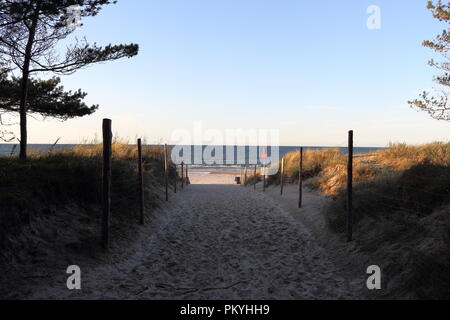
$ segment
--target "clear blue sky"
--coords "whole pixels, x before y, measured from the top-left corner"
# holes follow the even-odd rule
[[[421,90],[433,88],[432,76],[437,72],[426,65],[433,52],[421,46],[423,40],[432,38],[448,26],[433,20],[424,0],[325,0],[321,1],[289,0],[119,0],[118,4],[107,7],[98,17],[85,19],[84,26],[75,33],[99,44],[136,42],[142,48],[137,58],[90,67],[62,80],[68,89],[81,88],[89,93],[87,102],[100,104],[100,110],[95,115],[62,123],[54,120],[43,122],[31,121],[30,140],[34,143],[52,142],[62,136],[61,143],[75,143],[100,133],[101,119],[105,116],[114,120],[114,131],[123,137],[133,139],[137,135],[146,137],[149,142],[168,141],[176,128],[190,129],[195,121],[203,121],[204,127],[222,130],[229,128],[279,128],[282,145],[344,145],[348,129],[355,129],[356,144],[360,146],[384,146],[390,142],[419,143],[449,139],[450,124],[429,119],[427,114],[409,110],[406,100],[416,97]],[[378,5],[381,9],[381,30],[369,30],[366,26],[368,5]]]

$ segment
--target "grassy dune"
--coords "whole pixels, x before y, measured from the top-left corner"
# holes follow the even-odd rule
[[[450,143],[434,143],[418,146],[409,146],[405,144],[392,144],[389,148],[366,154],[361,154],[355,155],[354,162],[354,180],[356,184],[366,182],[381,176],[388,175],[392,173],[407,170],[416,165],[423,164],[440,165],[446,167],[450,167]],[[319,150],[304,150],[304,167],[303,178],[308,180],[307,184],[310,188],[319,190],[323,194],[328,196],[337,194],[346,187],[347,171],[347,156],[341,153],[339,149],[330,148]],[[298,181],[299,171],[299,152],[293,152],[285,155],[285,177],[288,181],[293,182]],[[269,177],[268,184],[280,183],[280,174]]]
[[[10,158],[0,158],[0,262],[20,261],[30,255],[30,250],[35,250],[44,256],[58,252],[66,252],[69,247],[78,253],[98,250],[101,210],[102,170],[102,145],[79,145],[72,149],[54,152],[34,152],[26,163]],[[137,225],[138,205],[137,147],[116,141],[113,146],[112,177],[112,224],[113,232],[123,235],[127,229],[132,230]],[[161,147],[143,147],[145,175],[145,194],[147,213],[151,214],[152,210],[163,197],[162,188],[164,179],[163,168],[163,155]],[[174,180],[176,174],[173,166],[170,167],[170,178]]]
[[[393,144],[387,149],[372,153],[355,156],[354,181],[354,226],[355,238],[354,245],[356,250],[370,256],[368,263],[379,265],[383,271],[385,289],[379,293],[380,297],[387,297],[448,299],[450,292],[450,281],[448,277],[450,270],[450,185],[450,143],[433,143],[419,146],[409,146],[405,144]],[[307,151],[305,155],[305,171],[306,185],[328,197],[328,201],[323,213],[331,232],[344,236],[346,229],[346,216],[347,212],[346,197],[347,160],[334,149],[316,151]],[[286,173],[288,180],[295,181],[298,176],[298,152],[286,156]],[[279,182],[279,177],[271,178],[271,182]]]
[[[388,148],[369,154],[356,155],[354,162],[354,204],[357,214],[355,224],[367,215],[379,216],[383,213],[401,210],[425,215],[448,203],[450,195],[450,143],[434,143],[420,146],[409,146],[405,144],[398,144],[392,145]],[[328,209],[327,217],[333,230],[340,232],[344,230],[346,198],[347,166],[347,157],[340,153],[338,149],[326,149],[322,150],[306,150],[304,156],[304,178],[307,186],[333,199]],[[288,181],[294,182],[298,180],[298,172],[299,155],[297,151],[285,156],[285,174]],[[269,183],[278,183],[280,179],[279,175],[269,178]]]

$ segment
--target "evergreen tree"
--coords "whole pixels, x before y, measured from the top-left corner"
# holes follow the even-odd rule
[[[28,94],[26,107],[28,114],[37,114],[43,116],[44,118],[48,117],[57,118],[64,121],[73,118],[92,114],[98,109],[97,105],[90,106],[86,105],[83,101],[87,94],[80,89],[74,92],[70,91],[64,91],[60,78],[54,77],[48,80],[30,79],[28,85]],[[15,78],[9,79],[4,75],[0,77],[0,109],[5,113],[11,112],[16,113],[20,112],[21,79]]]
[[[96,16],[104,6],[117,2],[112,0],[0,0],[0,67],[9,71],[17,68],[21,73],[19,110],[20,118],[20,159],[27,159],[27,113],[30,75],[41,72],[52,72],[58,74],[71,74],[80,69],[95,63],[115,60],[125,57],[129,58],[137,55],[139,49],[137,44],[121,45],[109,45],[102,47],[82,41],[76,41],[67,47],[65,54],[60,56],[56,52],[57,45],[75,30],[71,23],[73,19],[72,10],[75,5],[80,18]]]
[[[433,59],[429,61],[429,65],[445,72],[433,79],[443,87],[440,93],[436,95],[432,95],[428,92],[423,92],[420,96],[420,98],[409,102],[412,107],[416,109],[428,112],[432,117],[438,120],[443,120],[450,121],[450,111],[448,91],[447,90],[450,85],[450,63],[448,53],[450,49],[450,27],[448,30],[444,30],[441,34],[437,36],[435,40],[427,40],[423,42],[424,46],[432,49],[443,56],[444,60],[443,62],[438,62]],[[443,4],[441,0],[436,3],[429,1],[427,7],[432,13],[434,18],[435,18],[442,22],[449,23],[450,21],[450,2]]]

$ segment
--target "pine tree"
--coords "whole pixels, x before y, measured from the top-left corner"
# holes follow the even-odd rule
[[[27,159],[27,115],[29,79],[32,74],[43,72],[50,72],[58,74],[71,74],[80,69],[96,63],[115,60],[125,57],[129,58],[137,55],[139,49],[137,44],[121,45],[109,45],[102,47],[82,41],[76,41],[67,47],[65,54],[60,56],[56,52],[57,45],[75,30],[70,22],[72,18],[70,9],[76,7],[81,18],[96,16],[104,5],[116,3],[116,1],[110,0],[1,0],[0,4],[0,67],[9,71],[17,69],[21,72],[21,86],[19,107],[20,121],[20,159]]]
[[[428,112],[433,119],[450,121],[450,111],[448,91],[447,90],[450,85],[450,63],[448,53],[450,49],[450,27],[448,30],[444,30],[441,34],[437,36],[435,40],[427,40],[423,42],[423,46],[430,48],[443,56],[445,62],[438,62],[433,59],[429,61],[429,65],[445,72],[444,73],[434,78],[435,82],[436,82],[443,87],[437,95],[432,95],[428,92],[423,92],[420,96],[420,98],[409,102],[412,107],[416,109]],[[429,1],[427,7],[432,13],[434,18],[435,18],[442,22],[449,23],[450,21],[450,2],[443,4],[441,0],[436,3]]]
[[[54,77],[48,80],[30,79],[28,85],[27,110],[28,114],[36,114],[45,118],[49,117],[58,119],[64,121],[72,118],[85,116],[93,113],[98,109],[98,105],[88,106],[83,101],[88,94],[80,90],[74,91],[64,91],[60,78]],[[8,79],[4,74],[0,78],[0,110],[6,113],[16,113],[20,112],[21,79],[17,78]]]

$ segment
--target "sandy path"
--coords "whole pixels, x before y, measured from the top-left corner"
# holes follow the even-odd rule
[[[327,258],[326,252],[318,246],[316,241],[301,222],[297,221],[277,205],[273,199],[251,189],[230,185],[193,185],[178,195],[165,209],[157,229],[150,234],[143,234],[142,239],[131,247],[122,262],[107,266],[100,266],[89,269],[82,268],[82,291],[75,293],[67,290],[64,284],[37,290],[31,298],[136,299],[341,299],[352,298],[346,283]]]

